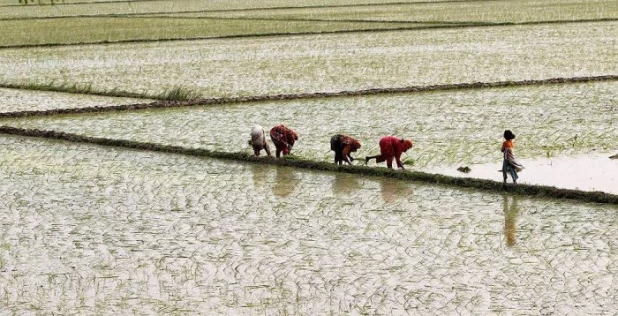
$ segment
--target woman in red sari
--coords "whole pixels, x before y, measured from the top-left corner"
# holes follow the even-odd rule
[[[387,167],[392,169],[392,162],[395,158],[398,168],[405,169],[401,162],[400,157],[402,153],[413,147],[413,143],[411,140],[403,139],[398,138],[393,136],[386,136],[381,139],[379,143],[380,147],[381,154],[374,156],[367,156],[365,159],[365,164],[367,164],[369,160],[376,159],[376,162],[379,163],[386,161],[387,163]]]
[[[276,157],[279,158],[281,154],[285,155],[289,154],[296,140],[298,140],[298,135],[291,129],[282,124],[272,128],[270,131],[270,135],[273,142],[276,148]]]

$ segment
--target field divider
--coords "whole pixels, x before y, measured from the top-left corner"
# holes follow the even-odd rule
[[[120,105],[44,110],[20,111],[0,113],[0,118],[11,118],[76,114],[95,113],[119,111],[127,111],[197,106],[208,106],[262,102],[328,98],[364,96],[386,94],[394,94],[417,93],[439,91],[499,88],[542,85],[569,84],[609,81],[618,81],[618,75],[604,75],[598,76],[559,78],[533,80],[465,83],[423,86],[413,86],[394,88],[378,88],[333,92],[324,92],[268,95],[256,96],[209,98],[181,101],[171,101],[161,100],[153,102]],[[0,88],[20,89],[14,85],[0,84]],[[158,96],[143,96],[149,99],[156,99]],[[94,95],[101,96],[106,94],[98,92]],[[90,94],[78,92],[78,94]]]
[[[51,130],[25,129],[6,126],[0,126],[0,134],[61,140],[76,143],[92,144],[96,145],[185,155],[268,165],[293,167],[310,170],[354,174],[366,176],[389,178],[401,180],[473,189],[494,192],[500,192],[507,191],[513,194],[526,196],[573,200],[618,205],[618,195],[597,191],[593,192],[559,188],[547,186],[521,184],[513,185],[495,181],[475,178],[465,178],[434,174],[417,171],[403,171],[377,167],[370,167],[358,165],[342,166],[331,163],[314,161],[296,157],[290,158],[257,157],[240,152],[224,152],[198,148],[199,149],[134,141],[92,137],[70,133],[58,132]]]

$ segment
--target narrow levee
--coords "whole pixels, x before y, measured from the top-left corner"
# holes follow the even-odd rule
[[[506,191],[520,195],[544,197],[563,199],[568,199],[599,203],[618,204],[618,195],[606,193],[564,189],[546,186],[521,184],[514,186],[504,185],[503,183],[489,180],[457,177],[413,171],[401,171],[382,168],[371,168],[363,166],[338,166],[333,164],[302,159],[298,158],[292,159],[261,158],[241,153],[210,151],[212,150],[188,148],[150,143],[132,141],[90,137],[67,133],[42,130],[30,130],[0,126],[0,133],[3,134],[56,139],[79,143],[84,143],[115,147],[119,147],[135,149],[223,159],[281,166],[288,166],[306,169],[384,177],[405,180],[477,189],[497,192]]]

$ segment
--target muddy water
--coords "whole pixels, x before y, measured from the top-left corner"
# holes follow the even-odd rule
[[[178,156],[0,136],[0,209],[0,286],[3,290],[1,310],[11,313],[197,314],[202,313],[249,315],[302,314],[424,314],[449,313],[480,314],[599,314],[617,311],[615,275],[617,271],[618,213],[614,207],[533,199],[412,184],[390,180],[337,175]]]
[[[33,91],[0,88],[0,113],[7,112],[46,110],[72,108],[114,106],[116,105],[153,102],[152,100],[144,99],[123,98],[81,95],[64,93]]]
[[[571,156],[564,156],[521,161],[526,168],[519,175],[518,183],[537,184],[589,191],[600,191],[618,194],[618,160],[609,158],[612,153],[602,153],[602,154]],[[502,173],[497,171],[502,169],[502,161],[498,159],[495,163],[480,164],[467,166],[472,170],[468,173],[457,172],[458,165],[427,168],[431,172],[445,174],[453,176],[481,178],[502,181],[503,177]],[[513,181],[508,175],[508,183]]]

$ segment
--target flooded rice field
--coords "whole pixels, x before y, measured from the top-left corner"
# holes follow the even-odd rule
[[[0,113],[26,111],[36,111],[75,108],[90,107],[99,107],[114,106],[124,104],[130,104],[152,102],[152,100],[127,98],[109,97],[73,94],[53,92],[33,91],[0,88]]]
[[[115,149],[53,141],[1,136],[0,173],[2,244],[0,248],[0,280],[2,309],[8,313],[51,313],[176,314],[200,313],[256,315],[293,314],[409,314],[432,315],[437,313],[484,314],[607,314],[617,310],[616,293],[618,217],[616,207],[535,199],[407,183],[376,178],[319,173],[166,154]]]
[[[518,157],[527,159],[584,154],[617,150],[610,140],[618,136],[618,129],[615,123],[618,119],[618,82],[595,83],[456,91],[268,102],[127,112],[91,114],[5,120],[0,123],[17,127],[53,130],[97,137],[121,139],[231,152],[252,151],[247,143],[251,127],[255,124],[263,125],[267,131],[273,126],[283,123],[298,132],[300,139],[292,151],[294,155],[318,161],[331,161],[333,156],[329,146],[330,137],[337,133],[345,133],[357,138],[363,146],[356,155],[358,157],[378,153],[378,139],[386,134],[412,138],[416,147],[404,155],[415,168],[421,168],[458,164],[468,165],[494,162],[501,163],[500,147],[505,126],[516,132],[516,152]]]
[[[0,21],[0,28],[7,31],[0,34],[0,50],[11,46],[34,45],[55,45],[93,43],[105,41],[112,42],[141,41],[156,41],[160,39],[171,39],[223,37],[246,36],[249,28],[252,36],[257,36],[266,34],[303,33],[314,33],[357,30],[364,30],[370,27],[377,29],[397,29],[402,27],[402,23],[378,23],[352,22],[324,21],[320,22],[310,21],[275,21],[267,23],[254,23],[251,27],[247,27],[247,20],[229,19],[184,19],[173,17],[158,18],[133,16],[124,18],[104,16],[98,17],[65,18],[63,25],[56,19],[48,19],[32,20],[32,19]],[[73,28],[73,32],[59,33],[53,28]],[[100,32],[94,32],[89,27],[94,24],[100,26]],[[26,28],[30,30],[26,37],[21,31]],[[411,22],[409,26],[420,27],[424,26]]]
[[[482,82],[604,75],[618,73],[618,51],[614,49],[617,45],[618,22],[578,23],[407,31],[227,39],[141,44],[93,45],[49,48],[34,48],[26,50],[6,49],[0,51],[0,82],[29,83],[70,83],[91,84],[94,90],[118,90],[142,93],[157,94],[177,85],[196,91],[207,97],[246,96],[283,93],[324,92],[470,82]],[[54,55],[53,63],[48,57]]]
[[[246,10],[215,12],[208,12],[176,14],[176,16],[207,16],[245,18],[308,19],[318,17],[325,20],[336,20],[352,18],[356,20],[377,21],[409,21],[413,22],[424,21],[437,23],[442,22],[491,22],[495,23],[506,22],[518,22],[593,19],[615,18],[618,11],[618,3],[613,1],[599,0],[581,2],[557,0],[521,0],[517,1],[438,1],[432,3],[413,4],[403,2],[379,6],[363,6],[355,7],[352,12],[349,6],[336,6],[293,8],[284,8],[277,10]]]
[[[290,7],[290,0],[268,0],[252,1],[236,0],[214,1],[193,0],[173,1],[132,1],[126,3],[116,0],[63,0],[63,3],[71,3],[71,5],[61,5],[51,6],[47,5],[37,6],[24,6],[13,0],[0,0],[0,5],[5,5],[0,12],[0,18],[48,17],[53,17],[87,15],[111,15],[136,14],[169,13],[191,11],[230,10],[248,10],[260,8],[275,8],[283,6]],[[393,0],[320,0],[321,5],[329,6],[363,4],[392,4]],[[315,6],[316,2],[312,0],[295,0],[294,6]],[[415,0],[407,2],[421,2],[426,3],[440,0]],[[49,4],[52,0],[37,0],[36,1]],[[97,7],[93,14],[93,5]]]
[[[610,152],[570,156],[563,155],[549,158],[539,158],[519,160],[526,167],[519,175],[518,183],[552,186],[556,187],[588,191],[600,191],[614,194],[618,194],[618,159],[608,159],[618,152],[618,148],[614,152]],[[502,160],[492,163],[469,165],[470,171],[466,173],[458,172],[457,168],[463,165],[454,165],[426,168],[428,172],[458,177],[467,177],[480,178],[498,181],[502,181]],[[513,181],[509,176],[508,182]]]

